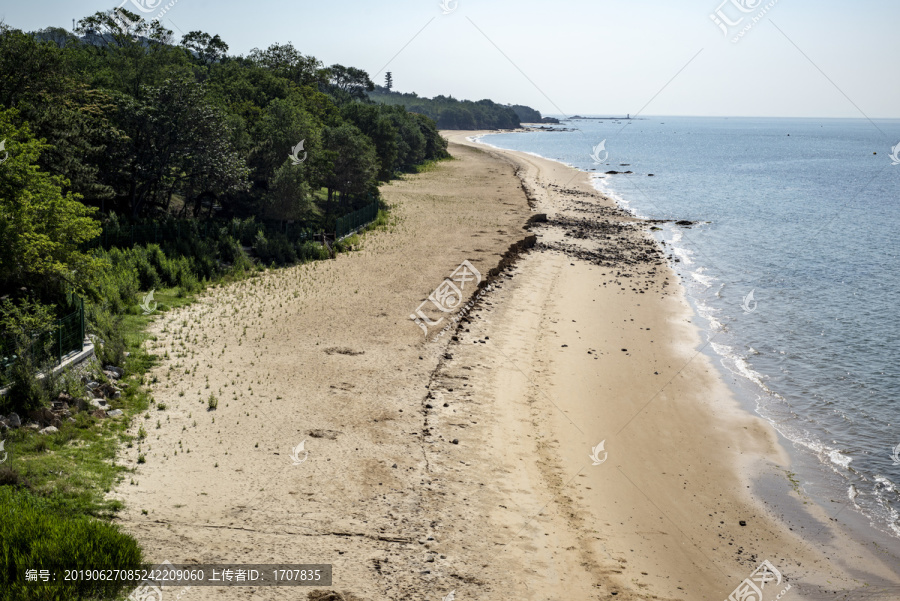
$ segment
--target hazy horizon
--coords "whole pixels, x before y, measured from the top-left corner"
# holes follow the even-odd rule
[[[450,14],[443,14],[439,0],[399,0],[388,7],[359,2],[301,3],[285,6],[273,0],[259,0],[252,5],[236,0],[128,0],[116,2],[89,0],[41,0],[3,7],[0,17],[8,26],[30,31],[52,26],[72,30],[72,21],[119,5],[150,18],[169,6],[161,21],[178,39],[193,29],[221,35],[233,55],[247,54],[252,48],[288,42],[327,65],[338,63],[367,70],[376,84],[383,85],[384,71],[392,71],[395,91],[532,106],[545,115],[565,114],[741,117],[900,118],[900,81],[888,76],[895,53],[893,23],[900,23],[900,4],[871,0],[859,2],[850,11],[846,4],[825,0],[814,9],[776,0],[689,0],[677,8],[661,0],[621,5],[572,0],[558,2],[551,11],[534,1],[497,0],[489,5],[473,0],[444,0]],[[760,13],[765,13],[737,43],[732,42],[738,31]],[[716,13],[738,26],[719,28],[710,16]],[[755,9],[741,12],[737,4]]]

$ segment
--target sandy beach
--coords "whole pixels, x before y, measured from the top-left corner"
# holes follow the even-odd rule
[[[630,217],[592,188],[587,174],[553,161],[470,143],[473,132],[447,132],[454,159],[381,188],[394,222],[387,230],[366,233],[359,249],[330,261],[265,272],[259,277],[209,291],[197,304],[159,316],[148,348],[161,357],[151,389],[157,404],[139,421],[149,434],[140,448],[127,449],[120,460],[136,470],[132,483],[123,482],[114,494],[126,504],[120,521],[143,545],[152,561],[179,563],[328,563],[334,565],[334,590],[365,600],[511,599],[540,601],[576,599],[724,599],[766,559],[780,572],[783,581],[766,585],[765,600],[787,588],[791,599],[891,599],[873,585],[900,584],[896,566],[876,548],[855,542],[846,526],[799,494],[791,484],[789,459],[768,423],[742,409],[702,347],[693,315],[664,251],[647,235],[650,225]],[[425,334],[408,316],[466,259],[489,282],[460,324],[440,336],[445,320]],[[306,599],[307,589],[193,587],[181,599]],[[508,250],[535,235],[535,248],[513,257]],[[210,393],[220,400],[216,411],[206,411]],[[305,454],[293,461],[291,452],[303,441]],[[489,277],[505,256],[510,265]]]

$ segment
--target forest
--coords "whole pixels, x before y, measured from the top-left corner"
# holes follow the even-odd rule
[[[558,119],[550,117],[543,117],[539,111],[524,105],[503,105],[487,99],[477,101],[461,100],[449,96],[439,95],[432,98],[421,97],[414,92],[404,93],[393,90],[393,74],[389,72],[385,74],[384,86],[377,86],[367,92],[369,98],[381,104],[405,107],[408,111],[427,116],[435,122],[439,129],[456,130],[514,129],[520,127],[522,123],[559,123]]]
[[[446,144],[432,119],[399,106],[378,104],[366,97],[375,88],[366,71],[337,64],[329,66],[285,42],[234,57],[220,36],[194,30],[178,39],[159,23],[122,10],[96,13],[80,20],[73,32],[51,28],[28,33],[0,24],[0,337],[0,356],[22,356],[70,308],[73,295],[86,300],[89,331],[116,338],[109,325],[116,315],[135,305],[138,291],[173,285],[188,293],[228,271],[250,268],[252,260],[266,265],[318,258],[324,250],[311,239],[317,232],[332,231],[343,216],[378,202],[378,185],[432,161],[447,158]],[[0,398],[0,405],[32,406],[37,400],[15,395]],[[154,235],[135,240],[135,228]],[[9,373],[2,369],[0,388]]]

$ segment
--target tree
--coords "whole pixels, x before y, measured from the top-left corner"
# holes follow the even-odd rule
[[[68,184],[63,178],[41,171],[37,163],[40,155],[48,145],[34,138],[27,126],[15,127],[18,111],[10,109],[0,112],[0,141],[5,141],[4,161],[0,166],[0,297],[24,286],[37,290],[44,299],[58,298],[65,289],[82,294],[93,294],[94,280],[103,263],[82,249],[83,245],[100,235],[100,225],[93,217],[96,210],[80,203],[77,195],[61,191]]]
[[[303,152],[306,156],[302,170],[297,171],[309,180],[314,179],[318,170],[324,168],[320,152],[320,127],[304,109],[302,104],[293,96],[289,99],[277,99],[272,101],[257,121],[251,133],[252,139],[256,141],[248,158],[254,188],[264,195],[268,192],[277,170],[284,165],[292,151],[300,142],[304,141]]]
[[[334,64],[329,69],[329,82],[332,92],[336,91],[340,93],[336,97],[341,101],[354,100],[361,100],[366,98],[366,91],[374,91],[375,85],[370,79],[367,72],[361,69]]]
[[[97,165],[112,129],[104,122],[111,105],[105,92],[92,89],[74,76],[74,49],[60,47],[56,41],[40,41],[47,35],[48,29],[38,36],[28,35],[16,30],[0,27],[0,105],[19,108],[21,117],[29,122],[35,135],[54,142],[46,151],[41,153],[40,166],[45,170],[67,178],[73,190],[93,203],[112,197],[112,189],[97,182]]]
[[[392,89],[393,85],[392,72],[386,72],[385,77],[385,85],[384,87],[389,91]]]
[[[434,121],[425,115],[413,113],[410,115],[415,119],[422,134],[424,135],[426,143],[425,148],[425,160],[431,160],[444,159],[450,156],[447,150],[448,142],[445,138],[441,136]]]
[[[289,42],[285,44],[274,44],[265,50],[254,48],[249,55],[250,61],[261,67],[268,69],[277,75],[285,78],[300,86],[307,85],[324,81],[326,77],[326,72],[322,67],[322,63],[312,56],[304,56]]]
[[[137,217],[152,207],[164,212],[168,210],[174,194],[179,193],[186,203],[194,203],[198,215],[203,198],[247,189],[248,170],[243,160],[233,147],[230,130],[222,112],[205,100],[201,85],[189,80],[168,80],[161,86],[145,90],[146,101],[142,102],[123,96],[119,98],[118,119],[127,136],[116,148],[117,162],[120,166],[114,177],[116,190],[126,198],[132,217]]]
[[[348,195],[360,195],[369,191],[374,182],[379,167],[377,155],[374,145],[358,128],[350,124],[344,124],[338,127],[327,127],[323,133],[323,146],[329,160],[331,168],[324,177],[324,183],[328,191],[328,206],[329,212],[336,192],[338,193],[338,204],[348,203]]]
[[[81,71],[86,80],[100,87],[125,92],[135,98],[140,98],[145,86],[160,85],[164,80],[188,75],[191,71],[188,56],[182,48],[172,45],[173,33],[155,20],[145,21],[138,15],[122,9],[116,11],[98,12],[79,21],[76,31],[83,36]]]
[[[100,11],[80,20],[74,31],[80,35],[89,37],[88,42],[96,46],[117,45],[124,48],[138,43],[171,45],[173,32],[167,29],[157,20],[146,21],[138,14],[120,8],[104,12]]]
[[[188,49],[200,62],[206,64],[220,61],[226,56],[229,46],[221,39],[219,35],[211,36],[207,33],[199,31],[192,31],[182,37],[181,45]]]
[[[34,37],[0,23],[0,105],[11,108],[16,106],[22,99],[33,98],[44,93],[63,87],[68,77],[65,55],[56,45],[50,42],[39,42]]]
[[[353,123],[374,143],[380,164],[380,168],[377,176],[380,181],[389,181],[398,167],[398,132],[391,120],[386,114],[390,107],[358,103],[351,103],[343,106],[342,113],[344,119]]]
[[[265,197],[264,210],[266,217],[277,220],[283,224],[286,221],[300,220],[307,217],[312,208],[312,198],[310,194],[310,187],[303,169],[303,165],[297,165],[288,160],[283,163],[275,172],[270,183],[268,192]]]

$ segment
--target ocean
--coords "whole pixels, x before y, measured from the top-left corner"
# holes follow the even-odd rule
[[[900,157],[899,120],[760,118],[643,117],[630,120],[568,120],[561,125],[577,131],[492,134],[481,139],[485,143],[554,159],[592,173],[597,188],[640,217],[700,221],[689,229],[669,225],[654,234],[679,261],[674,265],[703,324],[705,345],[746,403],[777,428],[806,467],[797,473],[802,489],[817,498],[839,500],[832,513],[851,508],[884,533],[900,538],[900,243],[897,239],[900,193]],[[611,170],[634,172],[629,174],[602,175]]]

